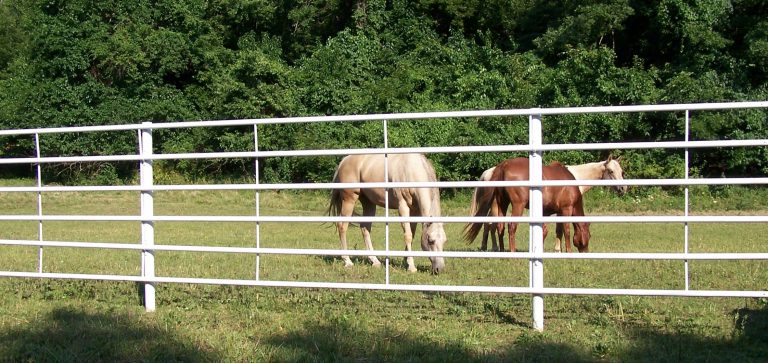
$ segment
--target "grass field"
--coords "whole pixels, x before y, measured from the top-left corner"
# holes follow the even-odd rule
[[[144,312],[134,283],[115,282],[2,278],[0,284],[0,361],[180,361],[361,362],[654,361],[765,361],[768,357],[768,306],[763,299],[725,298],[672,298],[612,296],[546,296],[544,333],[531,330],[531,298],[526,295],[301,289],[173,284],[158,284],[156,313]],[[545,261],[545,286],[556,287],[644,288],[681,289],[684,285],[682,261]],[[402,259],[392,259],[391,283],[528,286],[527,261],[492,259],[446,259],[447,271],[437,276],[429,274],[427,258],[416,258],[419,273],[406,273]],[[261,256],[260,278],[267,280],[357,282],[384,282],[384,270],[371,267],[366,259],[357,259],[354,267],[345,269],[339,259],[319,256]],[[684,227],[679,224],[592,224],[592,252],[682,252]],[[254,256],[217,253],[157,252],[155,273],[159,276],[253,279]],[[155,215],[253,215],[255,194],[247,192],[214,191],[210,192],[156,192]],[[45,272],[139,274],[139,252],[48,248],[44,250]],[[255,226],[248,223],[156,223],[156,244],[253,246]],[[690,262],[691,289],[765,290],[768,278],[767,261]],[[691,224],[690,252],[762,252],[766,227],[762,224]],[[138,192],[52,193],[43,195],[44,214],[139,214]],[[139,241],[139,225],[135,222],[45,222],[45,240],[132,243]],[[643,197],[619,198],[597,189],[587,196],[587,212],[593,215],[682,214],[682,198],[651,193]],[[338,248],[336,231],[327,225],[262,223],[261,232],[263,247]],[[327,192],[270,192],[261,194],[261,215],[316,215],[325,212]],[[757,197],[742,193],[692,197],[691,214],[735,213],[765,215],[768,196],[763,190]],[[1,246],[0,271],[36,271],[38,248]],[[35,193],[0,193],[1,214],[36,214]],[[0,222],[0,239],[37,239],[37,222]],[[443,215],[466,215],[469,195],[460,193],[443,199]],[[479,243],[469,245],[460,239],[462,225],[447,224],[447,250],[477,250]],[[374,225],[375,247],[383,249],[383,226]],[[352,248],[363,249],[361,234],[351,229],[350,240]],[[392,248],[400,248],[400,226],[391,226]],[[518,229],[518,248],[527,249],[527,227]],[[546,251],[552,251],[551,238],[545,242]],[[6,186],[28,181],[5,181]]]

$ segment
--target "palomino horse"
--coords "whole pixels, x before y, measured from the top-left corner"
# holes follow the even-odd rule
[[[508,187],[482,188],[481,197],[477,201],[477,209],[474,216],[505,215],[508,205],[512,205],[511,216],[521,216],[525,208],[529,207],[529,187],[514,186]],[[574,216],[584,216],[582,196],[577,186],[546,186],[542,188],[543,206],[543,215]],[[503,161],[497,165],[491,176],[491,181],[522,181],[529,180],[529,162],[527,158],[514,158]],[[555,162],[549,165],[543,166],[542,173],[543,180],[576,180],[565,166]],[[580,252],[588,252],[589,234],[589,223],[573,223],[574,229],[573,243]],[[479,233],[480,229],[484,223],[468,223],[464,231],[464,236],[467,241],[473,241]],[[515,234],[518,223],[509,223],[509,241],[510,251],[514,252],[516,248],[515,241]],[[567,253],[571,251],[570,240],[570,231],[567,224],[563,224],[563,229],[565,234],[566,248]],[[504,227],[503,223],[498,223],[496,227],[498,232],[500,247],[503,251],[503,239]],[[547,229],[545,224],[544,229],[544,238],[546,238]]]
[[[623,171],[620,163],[621,157],[615,159],[610,155],[607,160],[583,164],[566,166],[567,169],[572,173],[576,180],[623,180]],[[489,222],[483,226],[483,235],[480,249],[484,251],[487,249],[488,236],[490,235],[493,252],[498,250],[495,232],[495,225]],[[475,188],[472,197],[472,202],[470,214],[474,215],[477,209],[477,201],[483,196],[479,195],[484,191],[492,192],[492,189],[486,188]],[[561,229],[564,227],[558,224],[554,249],[557,253],[561,251]],[[484,171],[479,180],[486,181],[490,180],[492,174],[495,166]],[[620,195],[624,195],[627,191],[627,185],[616,185],[611,187]],[[579,186],[580,192],[584,195],[593,186]]]
[[[402,217],[414,216],[437,217],[441,216],[439,189],[435,188],[391,188],[387,194],[389,209],[397,209]],[[372,155],[350,155],[343,158],[336,170],[333,183],[351,183],[384,182],[385,156],[381,154]],[[385,190],[380,188],[333,189],[328,210],[329,215],[351,216],[357,199],[361,203],[364,216],[375,216],[376,206],[385,207]],[[425,156],[420,154],[392,154],[386,158],[389,182],[433,182],[437,180],[434,168]],[[443,223],[425,222],[422,226],[421,246],[424,251],[441,252],[446,239]],[[411,251],[413,236],[417,223],[402,223],[406,250]],[[349,222],[336,222],[342,249],[348,249],[346,234]],[[373,250],[370,234],[372,222],[362,222],[360,226],[367,249]],[[444,259],[440,257],[430,257],[433,273],[438,273],[444,270]],[[413,272],[417,270],[411,257],[407,257],[408,271]],[[354,265],[348,256],[341,256],[347,268]],[[376,256],[368,256],[374,266],[381,266]]]

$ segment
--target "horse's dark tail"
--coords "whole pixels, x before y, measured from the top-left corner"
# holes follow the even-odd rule
[[[472,209],[475,217],[481,217],[488,216],[491,210],[495,198],[494,194],[495,188],[486,187],[476,188],[476,192],[473,196],[473,202]],[[479,222],[471,222],[464,226],[463,237],[468,243],[472,243],[479,233],[485,223]]]

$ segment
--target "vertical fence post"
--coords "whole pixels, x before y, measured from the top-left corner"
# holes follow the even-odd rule
[[[542,128],[541,115],[537,113],[529,116],[529,142],[531,149],[529,153],[529,178],[533,185],[542,181]],[[543,260],[541,256],[543,252],[543,223],[530,223],[530,240],[529,249],[532,254],[530,284],[531,288],[535,289],[544,288],[544,275]],[[541,218],[543,214],[542,186],[531,186],[530,190],[529,209],[529,216],[532,218]],[[533,294],[532,301],[533,328],[538,331],[543,331],[544,325],[544,304],[543,295],[539,294]]]
[[[385,206],[384,208],[386,221],[385,224],[385,249],[387,252],[387,256],[385,256],[385,284],[390,284],[390,258],[389,254],[390,248],[390,244],[389,213],[389,188],[384,188],[384,194]],[[383,147],[386,152],[388,148],[388,123],[386,119],[383,122],[383,140],[384,144]],[[384,153],[384,182],[388,184],[388,174],[389,170],[388,159],[388,154]]]
[[[257,189],[255,195],[255,208],[256,218],[260,217],[260,190]],[[260,254],[256,254],[255,267],[255,280],[259,281],[260,277]],[[259,157],[256,157],[254,162],[255,170],[255,183],[258,185],[260,181],[259,164]],[[254,151],[257,152],[259,151],[258,135],[258,125],[254,123]],[[255,234],[256,242],[256,248],[260,248],[260,223],[257,219],[256,226]]]
[[[689,226],[688,222],[684,222],[684,253],[689,254]],[[685,110],[685,140],[686,142],[690,141],[690,114],[689,110]],[[685,187],[684,204],[685,202],[684,213],[685,218],[689,216],[689,185],[685,184]],[[689,269],[689,260],[684,260],[685,284],[685,290],[689,290],[690,286]],[[689,149],[687,146],[684,151],[685,163],[685,180],[689,180]]]
[[[140,170],[140,184],[142,188],[140,197],[141,219],[141,241],[144,248],[142,251],[142,277],[146,277],[150,278],[155,277],[154,258],[154,252],[151,248],[154,246],[153,197],[152,187],[153,185],[153,166],[152,160],[145,158],[153,154],[152,129],[150,127],[140,130],[139,146],[141,159]],[[151,282],[144,282],[143,289],[145,311],[150,312],[154,312],[156,307],[155,300],[155,285]],[[143,125],[150,126],[152,122],[144,122]]]
[[[39,133],[35,133],[35,140],[36,156],[38,160],[36,167],[36,175],[37,177],[36,184],[38,188],[42,188],[42,176],[40,158],[41,158],[40,141],[39,143],[40,138]],[[38,189],[37,196],[37,211],[40,218],[38,221],[38,239],[41,243],[43,240],[43,232],[42,209],[42,192]],[[41,273],[43,272],[43,247],[39,245],[38,254],[38,272]]]

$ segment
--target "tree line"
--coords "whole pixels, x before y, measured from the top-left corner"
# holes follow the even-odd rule
[[[768,6],[761,0],[587,0],[583,1],[497,0],[142,0],[120,1],[88,0],[1,0],[0,5],[0,129],[177,121],[456,110],[768,100]],[[546,117],[544,127],[544,142],[604,142],[684,140],[684,116],[674,112]],[[390,123],[390,147],[527,143],[527,122],[513,118],[401,121]],[[259,129],[260,150],[281,150],[383,146],[380,123],[329,123],[306,125],[267,125]],[[156,153],[253,150],[253,128],[230,127],[155,132]],[[691,134],[693,140],[768,138],[766,110],[741,111],[692,113]],[[768,175],[767,148],[716,148],[691,151],[693,175],[708,176]],[[135,153],[136,134],[126,133],[43,136],[43,155],[89,155]],[[269,158],[260,163],[263,181],[330,181],[337,157]],[[626,173],[637,178],[682,177],[683,150],[623,150]],[[470,180],[508,155],[473,154],[430,154],[441,180]],[[161,169],[190,178],[238,177],[253,172],[252,160],[219,160],[162,162]],[[128,162],[46,166],[47,177],[65,182],[85,178],[109,181],[131,178],[136,167]],[[1,137],[0,157],[34,156],[34,142],[28,137]],[[598,152],[567,151],[547,153],[546,158],[568,163],[582,163],[606,156]],[[25,175],[30,169],[8,167],[4,174]]]

